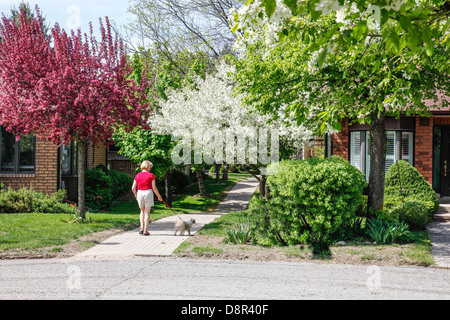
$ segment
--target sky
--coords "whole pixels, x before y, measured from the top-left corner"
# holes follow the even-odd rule
[[[132,15],[126,12],[129,5],[129,0],[0,0],[0,12],[4,13],[9,16],[11,7],[18,7],[20,2],[27,2],[33,9],[37,3],[47,23],[52,27],[56,22],[65,30],[77,29],[81,27],[83,33],[89,33],[89,22],[92,21],[95,35],[98,39],[100,38],[98,30],[99,28],[99,18],[103,18],[106,16],[120,27],[128,23],[132,19]]]

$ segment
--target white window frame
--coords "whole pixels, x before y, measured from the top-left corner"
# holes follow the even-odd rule
[[[399,160],[404,160],[408,162],[412,165],[414,165],[414,131],[388,130],[387,133],[387,141],[388,143],[386,153],[386,166],[385,171],[387,171],[391,165]],[[366,179],[369,179],[370,169],[370,152],[369,148],[370,142],[370,132],[366,130],[356,130],[354,131],[350,131],[349,138],[349,143],[350,163],[360,170],[366,175]],[[404,148],[403,143],[405,137],[408,141],[408,157],[403,156]]]

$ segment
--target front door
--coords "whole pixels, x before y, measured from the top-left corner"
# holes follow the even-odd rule
[[[442,127],[441,132],[441,163],[440,167],[441,175],[440,173],[441,189],[441,196],[450,196],[450,127]]]

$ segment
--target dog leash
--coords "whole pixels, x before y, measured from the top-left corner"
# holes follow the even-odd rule
[[[176,212],[163,200],[160,200],[173,212],[174,212],[181,221],[185,221],[183,220],[182,220]]]

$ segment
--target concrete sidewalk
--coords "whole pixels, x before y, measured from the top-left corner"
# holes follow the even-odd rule
[[[446,203],[450,199],[440,199],[441,203],[438,212],[434,215],[434,220],[431,224],[427,226],[427,230],[429,235],[432,246],[432,253],[437,267],[450,268],[450,204]]]
[[[76,257],[106,257],[129,256],[170,256],[175,249],[183,242],[190,237],[186,235],[182,236],[178,235],[174,236],[174,223],[179,221],[179,217],[186,221],[194,217],[196,221],[191,230],[191,236],[199,230],[205,225],[212,222],[217,218],[229,212],[245,210],[252,195],[258,185],[258,181],[254,178],[250,178],[235,185],[215,211],[211,213],[181,214],[177,216],[171,216],[150,223],[149,230],[151,236],[143,236],[138,233],[139,229],[132,230],[112,237],[105,241],[77,255]]]

